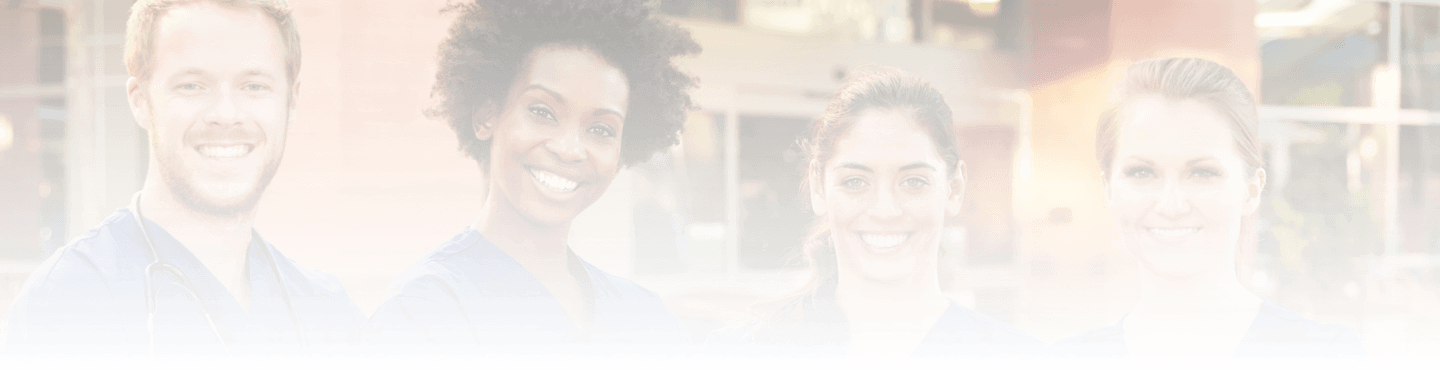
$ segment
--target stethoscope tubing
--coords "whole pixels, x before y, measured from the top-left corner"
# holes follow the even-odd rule
[[[146,266],[144,283],[146,291],[147,315],[147,332],[150,355],[155,355],[155,316],[158,309],[158,291],[153,281],[155,271],[165,271],[176,277],[188,294],[200,304],[203,316],[227,355],[231,353],[226,333],[215,320],[209,309],[201,299],[192,283],[184,272],[177,267],[165,261],[159,254],[145,224],[140,208],[140,193],[136,193],[132,202],[131,209],[147,249],[152,258],[152,262]],[[276,260],[267,245],[261,248],[278,284],[291,319],[296,331],[297,339],[302,347],[308,346],[303,327],[289,291],[281,275]],[[260,240],[259,235],[252,230],[252,239]]]

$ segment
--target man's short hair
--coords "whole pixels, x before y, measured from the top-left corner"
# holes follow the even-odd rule
[[[138,0],[133,4],[127,24],[125,50],[125,63],[131,77],[147,82],[153,71],[155,48],[159,20],[171,9],[180,5],[204,1],[225,6],[259,9],[276,22],[285,50],[285,61],[287,76],[291,84],[295,81],[299,71],[301,62],[301,49],[298,31],[288,3],[284,0]]]

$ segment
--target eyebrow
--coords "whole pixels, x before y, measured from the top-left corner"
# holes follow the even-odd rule
[[[933,171],[937,171],[938,169],[932,165],[928,163],[922,162],[917,162],[900,168],[900,171],[906,171],[914,169],[929,169]]]
[[[549,95],[561,105],[568,105],[567,102],[563,96],[557,92],[540,84],[532,84],[527,87],[525,91],[534,90],[539,90]],[[594,114],[595,116],[606,115],[613,115],[622,119],[624,119],[625,115],[616,110],[608,108],[597,108]]]
[[[213,77],[213,74],[201,68],[187,68],[172,75],[172,77],[179,76],[195,75],[209,77]],[[248,69],[241,72],[241,76],[259,76],[273,78],[277,77],[269,71],[261,69]]]
[[[269,71],[258,69],[249,69],[242,72],[242,76],[260,76],[273,78],[277,77]]]
[[[1196,163],[1213,160],[1216,160],[1217,158],[1213,156],[1209,156],[1190,160],[1186,162],[1186,166],[1191,166],[1196,164]],[[1154,162],[1149,160],[1133,156],[1129,156],[1124,159],[1138,161],[1148,165],[1154,165]]]
[[[873,170],[866,166],[856,163],[846,162],[848,163],[842,163],[836,167],[841,168],[845,168],[859,170],[869,172],[874,172]]]
[[[900,172],[916,169],[923,169],[938,170],[934,166],[928,163],[921,162],[917,162],[912,164],[904,166],[899,169]],[[847,162],[836,166],[839,168],[845,168],[859,170],[869,172],[874,172],[871,168],[857,163]]]
[[[189,68],[180,71],[174,74],[170,75],[170,77],[184,76],[188,75],[211,76],[211,74],[204,70],[199,68]]]

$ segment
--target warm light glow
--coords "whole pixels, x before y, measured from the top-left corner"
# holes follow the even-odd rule
[[[998,13],[999,5],[999,0],[966,0],[965,2],[968,4],[972,12],[976,15],[984,17],[988,17],[993,16]]]
[[[1257,28],[1304,27],[1318,24],[1339,12],[1357,4],[1352,0],[1315,0],[1298,11],[1266,13],[1257,14],[1255,18],[1255,24]]]
[[[1345,187],[1353,193],[1361,188],[1361,183],[1359,183],[1359,166],[1362,166],[1359,162],[1359,151],[1351,151],[1345,155]]]
[[[1348,283],[1344,286],[1344,291],[1347,297],[1354,299],[1358,297],[1359,291],[1359,284],[1353,281]]]
[[[690,236],[690,240],[696,240],[696,242],[717,242],[717,240],[724,240],[724,223],[714,222],[709,223],[691,223],[691,225],[685,226],[685,235]]]
[[[959,226],[957,227],[946,227],[945,232],[945,245],[954,251],[965,248],[965,226]]]
[[[1368,161],[1373,161],[1378,153],[1379,145],[1374,137],[1367,137],[1362,140],[1359,150],[1362,158]]]
[[[745,21],[750,25],[763,28],[796,33],[804,33],[811,32],[816,26],[814,12],[809,9],[798,7],[751,7],[746,9]]]
[[[960,304],[960,308],[961,307],[969,308],[969,310],[975,310],[975,292],[971,291],[971,289],[965,289],[965,291],[960,291],[958,295],[955,295],[955,300],[956,304]]]
[[[3,153],[12,147],[15,139],[13,126],[8,118],[4,115],[0,115],[0,153]]]
[[[1270,275],[1263,271],[1256,271],[1256,274],[1250,274],[1250,286],[1254,286],[1255,291],[1266,291],[1267,288],[1270,288]]]

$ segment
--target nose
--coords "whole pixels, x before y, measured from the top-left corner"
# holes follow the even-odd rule
[[[1186,214],[1191,211],[1191,205],[1187,195],[1180,187],[1177,180],[1171,179],[1166,182],[1154,207],[1155,212],[1161,216],[1169,218],[1177,218]]]
[[[558,159],[565,163],[577,163],[583,161],[587,158],[586,151],[581,141],[582,130],[571,130],[571,131],[558,137],[547,141],[545,145],[547,150],[556,155]]]
[[[882,186],[877,189],[875,201],[867,211],[867,215],[872,218],[878,220],[891,220],[899,217],[901,214],[900,208],[894,195],[894,191],[887,187]]]
[[[241,123],[239,111],[236,106],[236,98],[235,93],[227,90],[218,93],[217,100],[208,113],[205,118],[207,122],[212,125],[222,126],[237,125]]]

